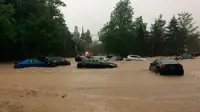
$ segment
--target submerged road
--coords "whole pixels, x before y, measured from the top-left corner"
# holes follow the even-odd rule
[[[185,76],[160,76],[149,71],[148,70],[149,62],[153,59],[147,59],[150,61],[138,62],[116,62],[119,67],[115,69],[76,69],[76,64],[72,61],[72,66],[52,68],[29,68],[16,70],[12,68],[12,64],[0,64],[0,112],[73,112],[200,112],[200,58],[198,59],[181,61],[185,69]]]

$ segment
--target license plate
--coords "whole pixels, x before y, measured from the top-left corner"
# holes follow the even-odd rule
[[[173,66],[171,66],[170,69],[175,69],[175,67]]]

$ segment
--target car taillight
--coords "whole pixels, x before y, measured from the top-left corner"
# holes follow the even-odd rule
[[[160,65],[160,68],[164,68],[166,66],[164,65]]]
[[[180,67],[183,68],[183,65],[180,64]]]

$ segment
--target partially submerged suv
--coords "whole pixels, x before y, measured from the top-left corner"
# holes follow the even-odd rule
[[[53,62],[59,66],[71,65],[71,63],[64,58],[62,57],[47,57],[48,62],[49,61],[52,61]]]

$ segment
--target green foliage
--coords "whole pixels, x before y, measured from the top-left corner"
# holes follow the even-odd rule
[[[76,44],[76,50],[77,54],[81,54],[80,55],[84,53],[92,42],[92,38],[90,32],[90,30],[86,30],[88,31],[86,32],[85,33],[83,29],[82,33],[80,37],[80,34],[78,30],[78,28],[76,25],[74,31],[73,39]]]
[[[101,40],[103,41],[105,46],[105,50],[107,53],[111,53],[123,55],[123,56],[128,55],[133,47],[132,43],[133,37],[133,16],[133,10],[131,6],[131,4],[129,0],[122,0],[118,3],[117,3],[116,7],[111,14],[110,21],[103,27],[99,33],[100,39]]]
[[[165,42],[167,43],[165,47],[167,48],[166,51],[167,49],[167,54],[170,55],[175,55],[175,54],[177,55],[182,53],[184,53],[179,51],[183,51],[183,49],[181,39],[179,35],[180,34],[179,30],[178,21],[175,16],[173,16],[170,21],[168,26],[167,27],[166,41]]]
[[[142,16],[137,18],[133,22],[133,9],[130,4],[130,0],[120,0],[116,5],[115,9],[111,13],[110,21],[105,24],[103,28],[102,27],[99,33],[98,32],[99,39],[104,47],[105,51],[109,54],[119,54],[123,56],[127,56],[129,54],[138,54],[144,56],[168,55],[179,55],[187,52],[190,53],[200,52],[200,38],[199,40],[200,33],[198,27],[194,25],[192,14],[186,13],[184,12],[178,15],[178,20],[174,15],[167,26],[165,21],[161,13],[158,18],[156,18],[154,23],[152,24],[149,32],[146,30],[147,24],[143,22]]]
[[[149,47],[149,43],[147,42],[148,38],[148,31],[146,29],[147,24],[143,22],[143,18],[142,17],[138,17],[134,23],[135,31],[135,35],[134,44],[135,42],[134,46],[135,44],[134,49],[135,47],[134,52],[135,53],[142,56],[148,55],[149,51],[150,51]]]
[[[90,49],[94,56],[95,55],[103,55],[104,54],[104,50],[103,45],[100,41],[93,41],[91,45],[91,49]]]
[[[186,52],[191,53],[200,52],[200,33],[197,25],[195,25],[194,20],[191,14],[185,12],[178,14],[177,19],[174,15],[167,26],[166,21],[162,18],[162,14],[159,16],[151,26],[150,31],[147,31],[147,23],[144,22],[142,16],[137,18],[133,21],[133,17],[134,13],[130,0],[120,0],[116,5],[115,9],[111,13],[110,20],[103,27],[98,34],[100,40],[102,44],[92,42],[92,38],[89,29],[85,33],[83,29],[81,36],[76,25],[73,36],[69,31],[59,7],[67,6],[60,0],[5,0],[5,4],[0,4],[0,60],[21,59],[27,57],[37,57],[41,55],[64,56],[74,56],[78,53],[81,54],[87,50],[91,50],[97,54],[105,52],[109,54],[119,54],[122,56],[126,56],[130,54],[138,54],[142,56],[169,55],[181,54]]]
[[[166,50],[163,48],[165,48],[164,44],[166,43],[164,42],[166,37],[166,26],[165,28],[166,21],[162,19],[162,15],[161,13],[157,19],[156,19],[154,24],[151,25],[151,28],[149,40],[151,44],[151,48],[153,49],[151,49],[153,57],[155,55],[165,55],[163,51]]]
[[[195,26],[193,17],[191,16],[193,15],[185,12],[182,13],[178,14],[179,18],[178,19],[180,34],[179,34],[181,41],[180,41],[182,45],[182,46],[184,49],[185,50],[192,53],[196,52],[200,52],[199,39],[200,34],[198,30],[198,26]]]
[[[58,0],[10,0],[0,6],[0,31],[2,32],[0,36],[1,41],[1,48],[0,46],[1,51],[0,60],[15,59],[19,59],[27,57],[37,57],[43,55],[48,55],[71,56],[75,56],[75,44],[71,38],[72,36],[69,31],[66,24],[62,14],[58,8],[66,5],[62,1]]]

